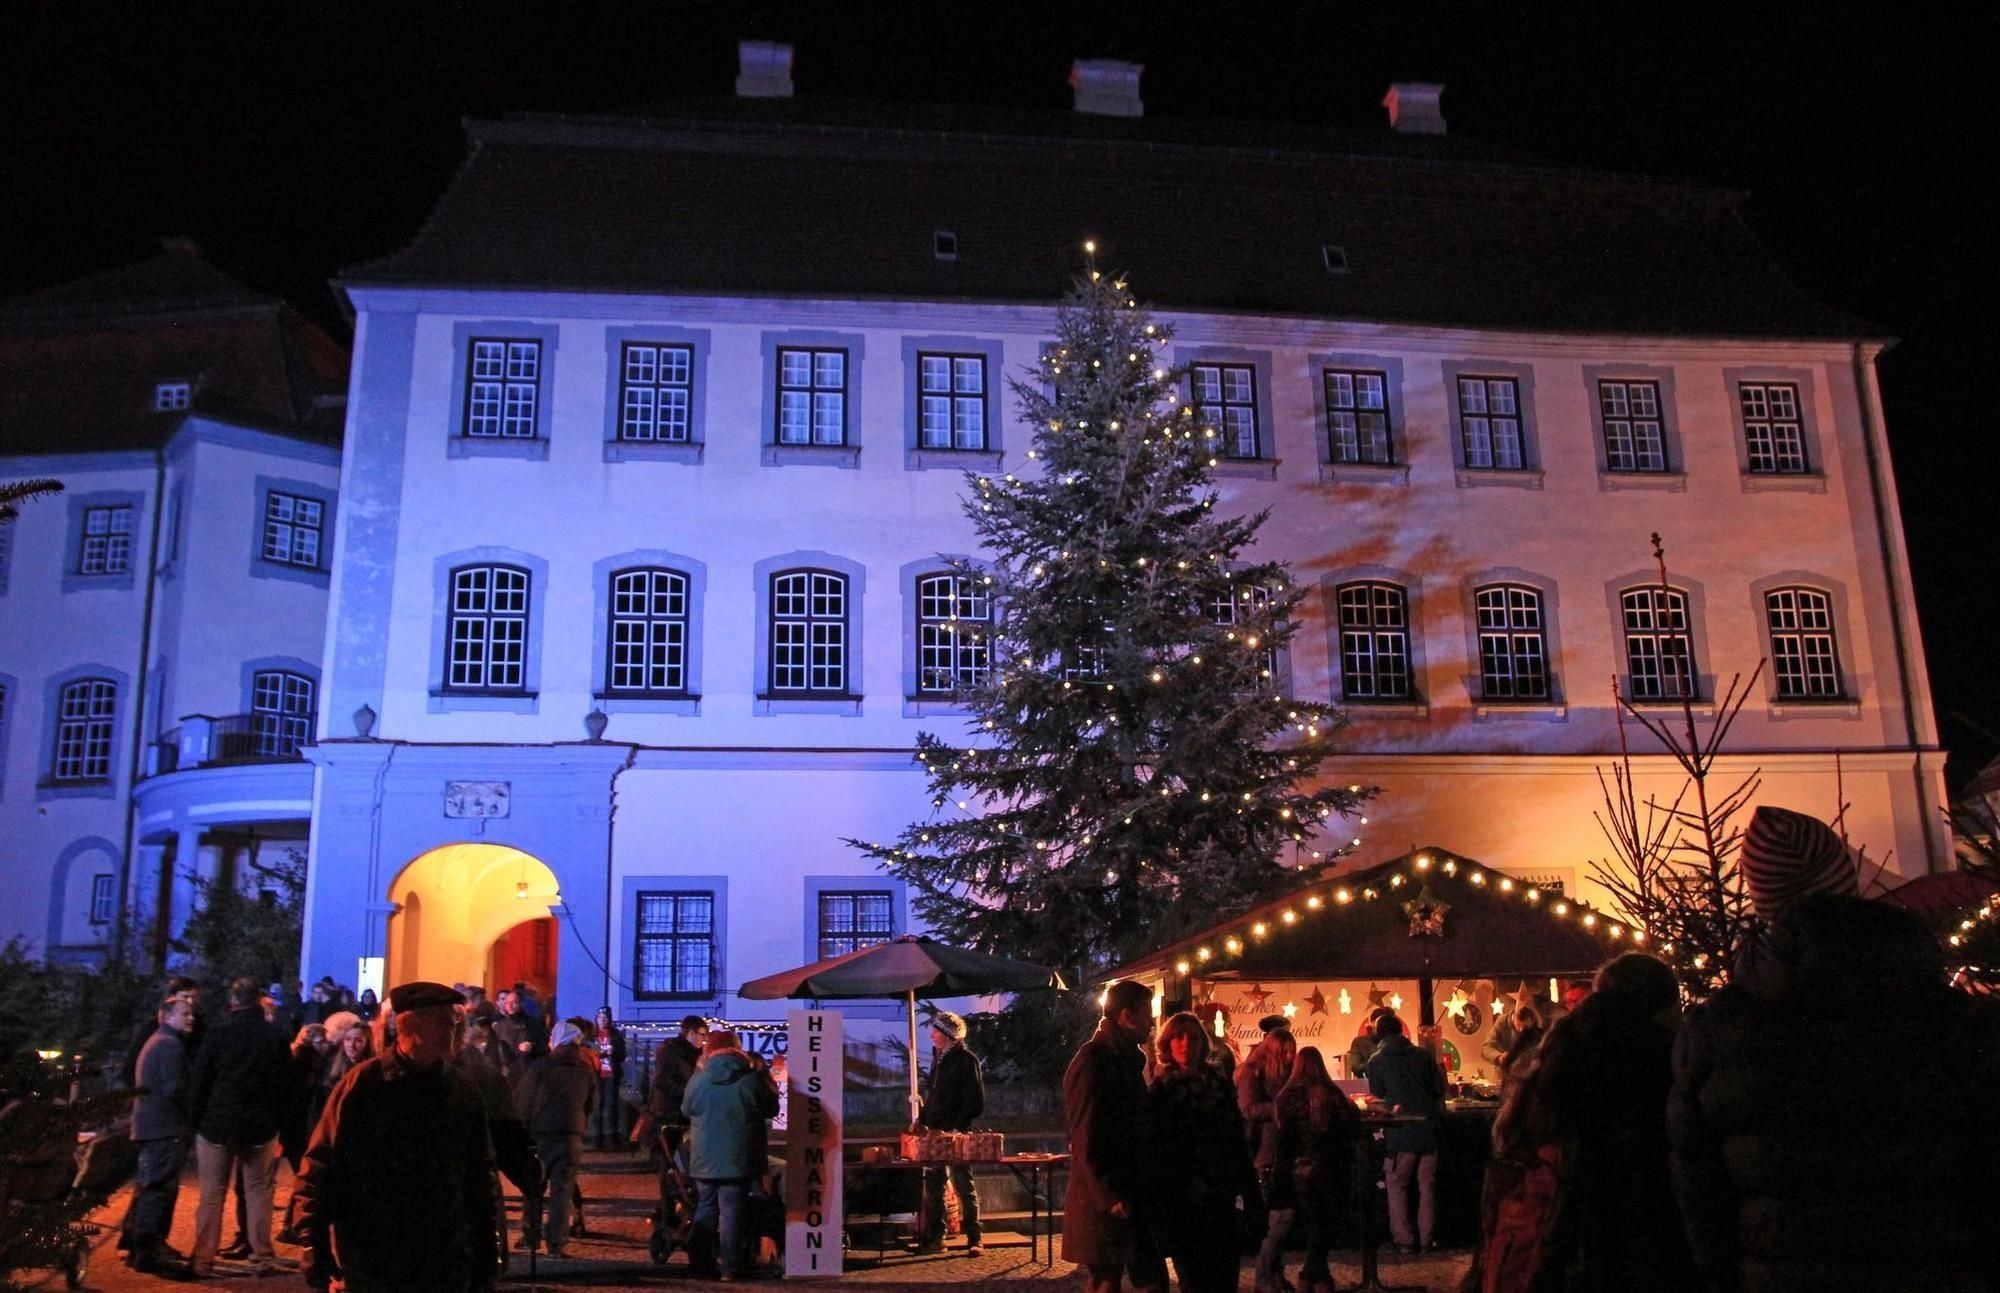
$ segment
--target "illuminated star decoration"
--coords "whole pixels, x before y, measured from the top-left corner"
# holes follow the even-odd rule
[[[1426,884],[1415,898],[1403,905],[1403,910],[1409,918],[1409,936],[1413,938],[1420,937],[1443,937],[1445,933],[1444,918],[1450,909],[1449,905],[1435,898]]]
[[[1252,987],[1243,994],[1245,1000],[1249,1002],[1253,1009],[1261,1009],[1263,1005],[1274,993],[1261,987],[1261,983],[1253,983]]]
[[[1496,1018],[1505,1014],[1510,1007],[1510,998],[1496,997],[1490,1004],[1492,1011]]]
[[[1339,991],[1338,999],[1339,1012],[1343,1015],[1352,1015],[1352,999],[1348,990],[1344,987]]]
[[[1288,1019],[1295,1017],[1298,1012],[1298,1007],[1295,1002],[1287,1001],[1282,1008],[1283,1015]]]
[[[1457,989],[1445,1002],[1445,1010],[1449,1016],[1455,1017],[1466,1011],[1471,1004],[1471,998],[1466,995],[1462,989]]]
[[[1311,1014],[1317,1015],[1326,1013],[1327,998],[1316,985],[1314,990],[1306,999]]]
[[[1399,993],[1393,992],[1386,997],[1386,1002],[1389,1008],[1399,1013],[1403,1007],[1404,1000]]]

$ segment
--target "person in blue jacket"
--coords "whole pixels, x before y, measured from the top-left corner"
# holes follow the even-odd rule
[[[1393,1112],[1423,1117],[1423,1122],[1389,1127],[1385,1135],[1385,1168],[1391,1235],[1396,1245],[1405,1252],[1434,1249],[1435,1191],[1445,1082],[1435,1057],[1411,1043],[1399,1019],[1390,1013],[1376,1023],[1377,1047],[1366,1067],[1371,1094],[1386,1102]],[[1419,1198],[1415,1227],[1411,1223],[1408,1194],[1413,1178]]]

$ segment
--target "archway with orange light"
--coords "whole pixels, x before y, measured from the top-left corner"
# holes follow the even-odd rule
[[[546,1002],[552,998],[556,982],[558,932],[549,908],[561,901],[556,873],[532,854],[500,844],[460,843],[437,847],[415,858],[397,874],[386,895],[396,910],[389,923],[385,982],[392,984],[418,979],[486,986],[490,996],[501,987],[524,981]]]

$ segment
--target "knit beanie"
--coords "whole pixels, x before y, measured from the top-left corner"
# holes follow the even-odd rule
[[[551,1049],[579,1041],[581,1034],[574,1024],[566,1020],[556,1024],[551,1033],[549,1041]]]
[[[934,1015],[931,1026],[951,1039],[962,1041],[966,1037],[967,1025],[963,1017],[951,1011],[939,1010]]]
[[[1816,818],[1784,808],[1765,806],[1756,809],[1743,838],[1739,862],[1753,906],[1759,915],[1769,919],[1799,899],[1813,893],[1858,894],[1858,868],[1844,843],[1832,829]]]
[[[327,1016],[323,1024],[328,1041],[338,1045],[342,1036],[353,1027],[359,1026],[362,1022],[357,1014],[347,1011],[340,1011]]]

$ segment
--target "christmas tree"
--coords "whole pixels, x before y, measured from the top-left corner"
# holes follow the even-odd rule
[[[1332,819],[1356,813],[1371,792],[1357,786],[1318,786],[1316,775],[1341,716],[1329,705],[1286,698],[1280,667],[1302,596],[1281,564],[1249,556],[1264,516],[1219,516],[1211,476],[1226,443],[1217,427],[1180,398],[1180,374],[1162,364],[1170,329],[1150,321],[1120,282],[1091,270],[1058,310],[1057,336],[1037,372],[1011,383],[1032,436],[1030,476],[969,477],[965,509],[982,542],[983,560],[953,560],[944,633],[920,643],[922,688],[948,692],[971,715],[964,743],[921,734],[916,757],[926,771],[934,813],[890,843],[851,841],[909,886],[915,911],[946,940],[1057,966],[1079,976],[1241,910],[1298,880],[1291,867],[1325,865],[1348,849],[1353,832]]]

